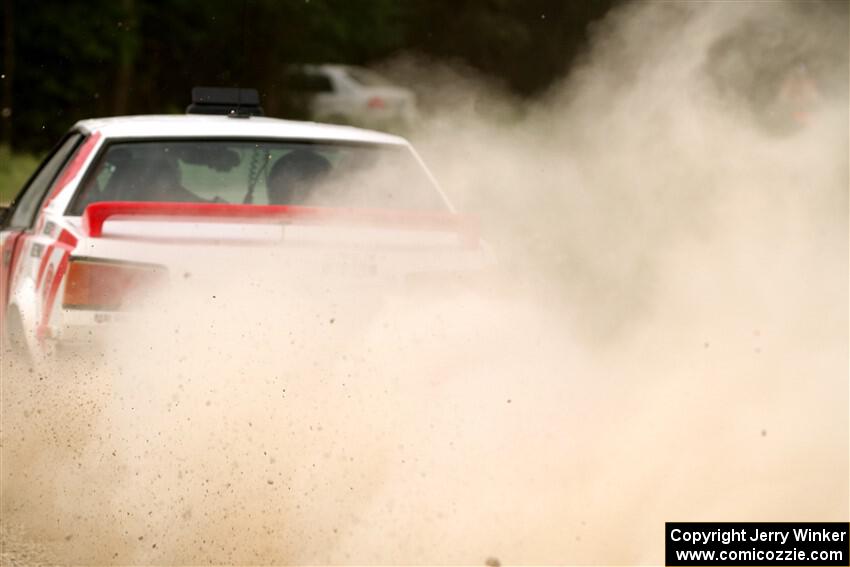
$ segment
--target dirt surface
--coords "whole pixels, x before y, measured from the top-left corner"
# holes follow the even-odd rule
[[[37,567],[47,565],[55,565],[60,562],[50,556],[44,544],[35,542],[32,537],[27,534],[22,526],[12,525],[3,521],[0,525],[0,564],[12,567]]]
[[[829,3],[801,11],[792,3],[640,3],[622,5],[595,29],[592,50],[562,85],[536,104],[501,97],[495,86],[460,73],[428,68],[425,78],[451,103],[415,133],[415,140],[463,210],[477,215],[503,266],[477,289],[429,286],[403,293],[353,291],[335,281],[306,286],[297,266],[265,263],[253,253],[205,281],[192,279],[191,293],[163,296],[129,326],[102,338],[98,351],[30,369],[2,365],[2,497],[4,562],[21,564],[53,557],[70,564],[494,564],[661,564],[664,521],[847,521],[850,490],[848,383],[848,248],[847,17],[835,18]],[[748,66],[769,67],[770,84],[782,87],[784,67],[771,64],[780,51],[788,61],[807,60],[820,98],[803,122],[781,116],[785,103],[757,113],[752,101],[784,96],[762,88],[750,99]]]

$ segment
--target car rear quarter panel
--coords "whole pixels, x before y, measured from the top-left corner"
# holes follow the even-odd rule
[[[70,159],[48,191],[33,225],[30,229],[16,234],[10,231],[3,236],[3,251],[11,250],[8,266],[4,261],[3,268],[9,270],[5,278],[8,283],[7,311],[14,308],[20,315],[25,336],[31,348],[38,348],[38,343],[49,329],[48,323],[57,311],[56,300],[69,259],[79,240],[79,229],[64,216],[64,210],[104,141],[98,132],[91,132]],[[13,244],[7,248],[7,242]]]

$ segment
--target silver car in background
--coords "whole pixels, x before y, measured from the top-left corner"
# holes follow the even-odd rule
[[[285,87],[290,99],[289,104],[300,117],[319,122],[351,125],[381,130],[402,131],[410,127],[416,118],[416,98],[411,90],[394,84],[386,78],[372,70],[361,67],[337,64],[293,65],[286,72]]]

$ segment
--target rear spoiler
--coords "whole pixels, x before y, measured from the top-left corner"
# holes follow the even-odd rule
[[[111,218],[134,218],[143,217],[160,220],[167,219],[184,220],[189,219],[207,222],[238,220],[274,223],[301,222],[346,224],[456,232],[472,245],[478,242],[478,229],[472,219],[457,214],[415,211],[400,211],[377,209],[355,209],[291,206],[287,205],[255,205],[220,203],[143,202],[110,201],[93,203],[87,206],[82,216],[82,229],[90,238],[102,237],[104,223]]]

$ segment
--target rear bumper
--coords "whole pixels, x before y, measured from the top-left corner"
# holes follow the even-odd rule
[[[55,329],[53,333],[44,339],[55,344],[57,351],[82,351],[102,347],[106,339],[120,332],[122,327],[134,319],[133,313],[127,312],[67,309],[62,309],[62,325]]]

